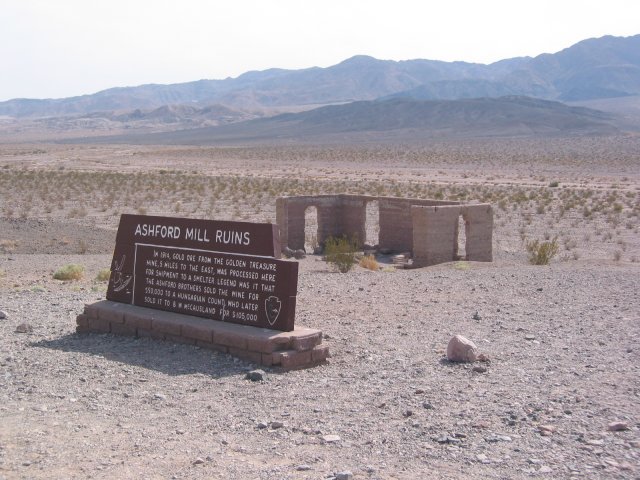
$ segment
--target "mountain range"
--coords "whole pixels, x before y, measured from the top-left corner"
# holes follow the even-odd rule
[[[145,126],[160,131],[217,127],[221,135],[234,127],[228,124],[250,121],[251,128],[269,129],[288,122],[297,125],[295,131],[305,130],[301,126],[311,124],[324,131],[319,119],[336,114],[329,124],[358,126],[355,130],[371,129],[426,128],[426,118],[461,122],[460,112],[481,109],[492,113],[498,124],[516,111],[532,113],[531,121],[519,122],[538,131],[533,118],[541,119],[540,109],[551,108],[546,113],[559,122],[549,128],[560,131],[571,125],[582,125],[589,130],[597,124],[611,127],[611,119],[581,110],[564,110],[561,116],[576,116],[575,122],[560,121],[557,101],[578,103],[589,106],[589,102],[598,102],[600,108],[610,99],[629,98],[636,106],[640,93],[640,34],[629,37],[606,37],[585,40],[557,53],[507,59],[487,65],[463,62],[446,62],[422,59],[402,61],[380,60],[366,56],[356,56],[328,68],[316,67],[298,70],[273,69],[248,72],[238,77],[221,80],[205,80],[169,85],[148,85],[113,88],[90,95],[59,99],[14,99],[0,103],[0,116],[7,118],[46,121],[49,126],[80,119],[94,130],[104,125],[123,125],[127,128]],[[502,98],[501,102],[472,103],[471,99]],[[428,106],[441,112],[425,116],[421,112]],[[442,118],[445,106],[459,113]],[[529,97],[550,102],[534,104],[522,98]],[[275,122],[266,118],[285,112],[296,112],[277,116]],[[462,100],[467,102],[459,104],[448,102]],[[388,123],[382,126],[381,117]],[[295,119],[286,115],[299,115]]]

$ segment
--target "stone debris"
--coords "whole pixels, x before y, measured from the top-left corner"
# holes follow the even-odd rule
[[[487,372],[487,368],[485,366],[479,365],[477,365],[473,367],[472,371],[478,373],[485,373]]]
[[[284,427],[284,423],[280,421],[274,421],[270,422],[270,427],[273,429],[278,429]]]
[[[311,466],[310,466],[306,464],[302,464],[297,466],[296,465],[296,470],[299,471],[307,471],[311,470]]]
[[[616,422],[609,423],[607,428],[608,430],[614,432],[630,430],[627,422],[619,421],[614,421]]]
[[[538,428],[539,433],[543,436],[551,436],[558,429],[554,426],[552,425],[539,425]]]
[[[327,443],[335,443],[340,441],[341,439],[341,437],[337,435],[329,434],[322,436],[323,441]]]
[[[0,310],[0,320],[6,319],[8,316],[8,314],[4,311]]]
[[[197,465],[204,464],[205,462],[205,460],[200,457],[197,457],[193,463],[193,465]]]
[[[253,382],[263,381],[265,379],[266,375],[265,371],[260,369],[255,369],[257,370],[253,370],[246,373],[245,378]]]
[[[349,480],[353,479],[353,473],[348,470],[344,470],[346,471],[339,472],[335,474],[335,479],[338,480]]]
[[[447,346],[447,357],[449,361],[456,362],[475,362],[478,357],[478,350],[476,346],[472,341],[461,335],[457,335],[452,337]]]
[[[306,253],[304,249],[298,249],[294,251],[293,252],[293,257],[298,260],[306,258]]]
[[[31,333],[33,332],[33,328],[30,324],[26,323],[22,323],[16,326],[15,333]]]

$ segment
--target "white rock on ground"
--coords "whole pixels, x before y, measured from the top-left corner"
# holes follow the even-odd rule
[[[447,358],[453,362],[474,362],[478,357],[479,352],[476,346],[472,341],[461,335],[457,335],[452,337],[447,346]]]

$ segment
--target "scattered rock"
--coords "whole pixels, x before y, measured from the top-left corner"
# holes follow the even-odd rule
[[[307,471],[311,470],[311,466],[310,466],[306,464],[300,464],[302,465],[298,465],[296,468],[297,471]]]
[[[268,424],[265,422],[261,422],[263,421],[259,422],[258,421],[257,428],[260,429],[264,429],[268,427]]]
[[[205,464],[205,460],[200,457],[197,457],[193,463],[193,465]]]
[[[490,461],[486,454],[477,454],[476,456],[476,460],[484,464],[486,464],[490,463]]]
[[[306,253],[304,249],[298,249],[293,252],[293,257],[296,259],[303,259],[306,257]]]
[[[257,369],[246,373],[245,378],[254,382],[262,381],[266,378],[266,373],[262,370],[261,369]]]
[[[4,311],[0,310],[0,320],[6,319],[8,316],[8,314]]]
[[[461,335],[455,335],[449,342],[447,348],[447,358],[453,362],[475,362],[478,356],[478,350],[476,346],[473,342]]]
[[[485,437],[485,441],[492,443],[503,442],[511,442],[512,440],[511,436],[494,434],[487,437]]]
[[[282,249],[282,255],[286,257],[286,258],[290,258],[294,256],[294,250],[293,250],[287,246]]]
[[[526,334],[524,338],[528,341],[532,341],[536,339],[535,335],[530,334]]]
[[[478,366],[474,366],[472,370],[474,372],[481,373],[485,373],[487,372],[487,368],[486,367],[481,365],[476,365]]]
[[[284,423],[280,421],[274,421],[270,422],[270,427],[273,429],[278,429],[284,427]]]
[[[336,473],[335,475],[335,479],[338,480],[351,480],[353,477],[353,473],[350,471],[346,470],[346,471]]]
[[[543,436],[550,436],[556,431],[556,427],[552,425],[539,425],[538,428],[539,433]]]
[[[434,406],[429,402],[424,402],[422,406],[423,406],[423,408],[431,410],[432,409],[434,409]]]
[[[161,393],[155,393],[153,396],[154,399],[159,400],[166,400],[167,396]]]
[[[411,410],[407,410],[403,412],[403,416],[405,417],[409,417],[413,415],[413,411]]]
[[[471,317],[475,320],[478,321],[482,319],[482,317],[480,316],[478,311],[475,311],[474,315]]]
[[[541,474],[552,473],[553,469],[550,467],[545,465],[541,467],[540,468],[537,472]]]
[[[623,431],[629,430],[629,427],[627,423],[622,421],[617,421],[615,422],[609,423],[607,429],[612,432]]]
[[[33,332],[33,328],[30,324],[26,323],[21,323],[16,327],[15,332],[16,333],[29,333]]]
[[[340,441],[341,439],[341,437],[337,435],[327,434],[329,435],[323,435],[322,438],[324,442],[329,443],[335,443]]]

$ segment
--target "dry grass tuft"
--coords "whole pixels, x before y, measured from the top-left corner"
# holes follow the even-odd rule
[[[359,262],[359,265],[364,268],[374,271],[378,271],[380,267],[379,264],[373,255],[366,255],[361,258]]]

